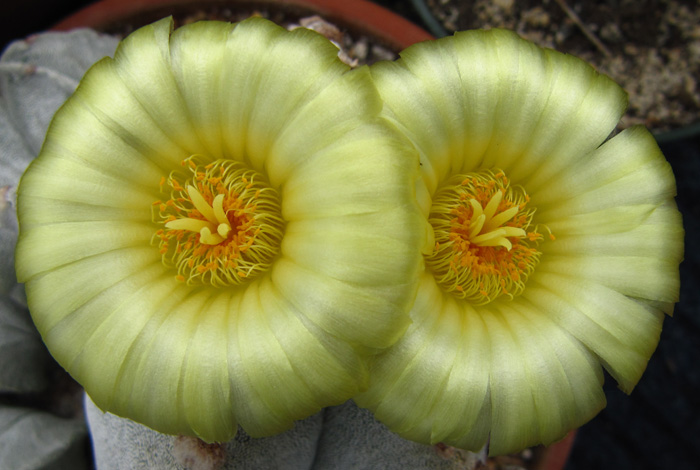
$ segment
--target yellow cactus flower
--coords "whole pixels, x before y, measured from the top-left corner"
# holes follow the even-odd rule
[[[421,156],[422,183],[418,191],[420,205],[434,232],[434,249],[425,255],[425,266],[409,330],[396,345],[381,354],[373,365],[369,389],[355,399],[401,436],[424,443],[445,443],[474,451],[489,442],[490,454],[502,454],[540,443],[549,444],[594,417],[605,405],[602,367],[609,372],[627,394],[637,384],[657,344],[665,313],[671,314],[679,292],[679,264],[683,255],[682,221],[674,203],[675,183],[671,169],[647,129],[635,126],[606,141],[626,108],[626,95],[620,87],[577,58],[537,47],[506,30],[462,32],[452,37],[415,45],[404,51],[397,62],[375,64],[370,70],[385,104],[385,114],[413,141]]]
[[[114,56],[92,66],[73,95],[55,115],[40,154],[25,173],[18,189],[19,238],[16,255],[18,279],[25,282],[31,314],[52,355],[74,376],[100,408],[170,434],[196,435],[209,442],[231,439],[239,423],[252,437],[279,433],[323,407],[344,402],[367,385],[366,355],[395,343],[409,323],[408,313],[419,279],[425,230],[414,195],[419,165],[415,149],[380,116],[382,105],[366,67],[351,72],[337,57],[337,48],[320,35],[303,28],[290,32],[263,19],[250,19],[237,24],[200,22],[173,31],[172,19],[165,19],[134,32],[121,43]]]

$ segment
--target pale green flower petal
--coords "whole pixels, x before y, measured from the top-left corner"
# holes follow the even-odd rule
[[[432,306],[442,309],[444,299],[431,276],[424,273],[421,277],[420,292],[412,309],[412,320],[406,332],[399,341],[381,356],[382,360],[372,363],[372,381],[377,384],[353,399],[364,407],[376,407],[380,402],[387,401],[381,404],[386,408],[393,406],[402,407],[406,405],[400,401],[389,399],[385,400],[387,390],[391,390],[393,386],[403,373],[404,369],[417,355],[425,343],[425,339],[436,324],[437,316],[430,314]],[[396,413],[387,414],[378,418],[383,420],[387,419],[399,421],[406,418],[406,414]]]
[[[353,344],[374,348],[385,348],[395,342],[402,334],[409,322],[409,318],[396,315],[397,311],[402,311],[410,307],[413,297],[405,295],[406,285],[379,285],[350,283],[335,279],[300,266],[286,258],[282,258],[273,266],[272,279],[284,298],[322,329],[335,336],[343,338]]]
[[[505,304],[500,306],[501,312],[486,322],[498,331],[506,329],[511,338],[498,341],[493,335],[495,348],[493,359],[491,382],[492,409],[494,414],[492,423],[493,429],[490,439],[490,453],[503,454],[539,443],[549,444],[564,437],[567,432],[589,420],[605,406],[605,396],[601,387],[603,378],[595,358],[586,348],[547,319],[538,311],[520,303],[511,305]],[[531,413],[528,418],[513,420],[513,416],[522,417],[523,412]],[[503,346],[511,342],[514,349],[508,352]]]
[[[490,434],[490,452],[494,454],[506,453],[540,442],[550,443],[562,437],[570,429],[590,420],[606,403],[601,386],[603,377],[597,359],[585,346],[546,317],[536,307],[522,304],[502,304],[494,311],[477,310],[441,292],[431,275],[425,273],[412,314],[413,322],[404,337],[377,361],[372,370],[373,386],[355,399],[360,405],[375,410],[375,415],[392,429],[407,438],[427,443],[448,442],[465,449],[478,450],[485,444]]]
[[[431,412],[432,427],[431,442],[449,442],[460,448],[478,450],[483,448],[487,443],[491,429],[492,411],[489,377],[493,363],[490,350],[491,342],[483,321],[475,312],[463,308],[462,316],[465,318],[459,331],[461,348],[455,358],[448,380]]]
[[[102,291],[85,293],[82,306],[56,304],[56,315],[38,326],[44,333],[44,340],[58,361],[65,365],[77,379],[90,391],[92,398],[102,406],[135,416],[151,425],[156,418],[158,425],[175,432],[183,432],[181,409],[176,413],[174,406],[165,406],[165,400],[176,396],[178,379],[174,383],[174,388],[167,388],[171,381],[165,381],[159,386],[153,387],[154,374],[179,374],[178,370],[173,371],[171,367],[179,365],[172,357],[177,353],[184,354],[188,343],[174,340],[178,330],[172,330],[164,347],[155,355],[143,356],[154,341],[155,333],[167,317],[173,322],[177,317],[173,312],[178,304],[183,301],[183,291],[175,288],[159,262],[139,267],[137,272],[119,282],[106,278]],[[68,269],[54,271],[59,274],[69,274]],[[140,396],[143,401],[133,402],[132,396]],[[108,262],[107,255],[102,255],[99,260]],[[89,284],[86,280],[76,276],[78,281]],[[41,279],[54,277],[52,272]],[[113,261],[119,257],[109,253]],[[86,264],[87,260],[72,265]],[[30,290],[30,300],[34,297]],[[38,283],[37,288],[45,287]]]
[[[227,361],[228,351],[231,296],[227,293],[221,293],[206,299],[204,309],[209,314],[205,315],[200,314],[193,318],[195,331],[190,337],[181,373],[182,382],[181,395],[182,408],[187,422],[196,435],[206,441],[221,440],[221,436],[229,435],[233,437],[238,426],[232,402],[239,398],[231,391],[229,370]]]
[[[517,342],[514,331],[510,327],[511,319],[487,311],[480,313],[491,341],[491,367],[489,379],[492,412],[489,451],[492,455],[516,451],[537,442],[538,424],[535,398],[529,386],[528,367],[524,350]]]
[[[30,167],[33,171],[21,180],[25,187],[30,185],[42,187],[43,191],[40,195],[34,196],[47,200],[53,200],[64,201],[70,204],[134,209],[143,208],[143,199],[154,199],[158,193],[145,191],[136,185],[132,191],[124,191],[125,181],[92,169],[77,162],[66,160],[62,161],[38,159],[33,161]],[[69,172],[75,169],[80,179],[74,180]],[[24,188],[20,187],[17,194],[21,195]],[[48,150],[46,155],[51,155],[52,150]]]
[[[43,274],[28,282],[26,286],[29,305],[36,325],[40,332],[48,331],[59,321],[83,305],[105,289],[134,274],[159,260],[159,257],[146,247],[134,247],[121,250],[110,251],[89,257]],[[64,289],[66,281],[70,282],[73,289],[70,296],[59,295]],[[95,268],[100,272],[100,276],[94,276]],[[18,251],[18,260],[23,255]],[[34,315],[39,312],[43,314]]]
[[[363,144],[374,146],[379,154],[398,156],[397,160],[387,159],[394,166],[394,171],[400,175],[404,174],[397,161],[403,162],[406,153],[411,153],[410,146],[402,136],[396,134],[386,127],[368,126],[365,120],[358,120],[357,116],[369,117],[377,115],[381,109],[381,102],[371,82],[368,69],[362,68],[339,77],[322,90],[309,90],[316,94],[312,100],[299,109],[294,110],[292,119],[284,124],[271,147],[266,164],[272,183],[286,178],[290,180],[283,185],[283,190],[292,185],[291,179],[302,176],[308,171],[313,173],[317,164],[325,159],[337,159],[345,165],[378,165],[377,173],[385,163],[360,149]],[[371,178],[373,171],[365,172],[365,178]],[[370,180],[363,180],[369,187],[374,183]],[[352,159],[345,158],[347,154],[352,155]],[[354,110],[349,114],[343,109]]]
[[[564,55],[552,50],[544,50],[551,89],[546,103],[540,103],[545,108],[531,137],[529,148],[516,158],[512,174],[513,178],[522,173],[529,176],[523,177],[522,184],[526,184],[531,195],[541,187],[547,185],[560,171],[568,168],[598,146],[604,141],[615,128],[627,106],[627,95],[619,86],[608,77],[598,73],[586,63],[573,56]]]
[[[607,77],[595,73],[591,67],[576,58],[539,49],[508,30],[458,32],[454,37],[415,45],[402,53],[403,59],[394,64],[377,64],[371,70],[387,108],[387,113],[416,145],[421,153],[424,175],[429,191],[433,192],[449,171],[466,172],[478,168],[498,167],[522,183],[532,179],[528,186],[534,190],[558,172],[597,147],[614,128],[626,107],[626,97],[623,91]]]
[[[608,78],[598,74],[588,65],[576,58],[553,51],[540,49],[510,31],[465,31],[455,35],[455,45],[463,84],[467,84],[469,96],[482,93],[484,86],[491,90],[492,107],[480,108],[494,123],[489,133],[478,139],[485,147],[476,146],[474,159],[465,161],[460,171],[467,171],[480,166],[484,168],[497,167],[522,184],[527,183],[528,191],[533,192],[543,182],[547,182],[554,174],[596,147],[614,128],[626,106],[626,94]],[[467,128],[481,117],[476,114],[467,121]],[[471,147],[471,137],[468,133],[463,143]],[[465,108],[471,115],[470,101],[465,101]]]
[[[673,198],[676,194],[674,177],[670,166],[661,153],[652,135],[644,128],[636,127],[624,131],[607,142],[586,158],[580,160],[551,181],[543,189],[530,194],[538,209],[538,220],[547,223],[572,215],[629,205],[646,204],[658,205]]]
[[[334,144],[319,152],[309,161],[292,174],[284,186],[282,196],[285,200],[284,215],[287,220],[327,217],[350,216],[390,209],[403,202],[409,195],[413,199],[414,191],[412,185],[405,185],[406,179],[411,180],[418,169],[404,163],[404,156],[413,152],[395,140],[395,136],[384,129],[364,126],[352,131],[344,142]],[[421,221],[417,212],[413,218],[404,218],[404,227],[420,227]],[[375,154],[362,153],[370,145],[380,155],[386,155],[386,158],[378,159]],[[346,159],[346,155],[353,155],[352,159]]]
[[[354,394],[366,383],[366,371],[363,364],[351,350],[351,346],[334,340],[334,338],[310,322],[298,311],[281,297],[271,282],[262,281],[260,285],[259,298],[267,317],[268,335],[272,334],[292,367],[297,371],[309,389],[317,391],[323,398],[316,398],[318,408],[325,402],[341,403],[348,394]],[[329,382],[331,376],[334,380]]]
[[[50,331],[57,337],[86,334],[79,329],[93,327],[95,332],[72,364],[72,370],[91,392],[91,397],[98,405],[169,433],[193,433],[208,441],[234,436],[236,429],[235,411],[246,406],[255,407],[261,400],[252,393],[247,382],[238,380],[239,385],[232,391],[229,380],[229,342],[235,348],[240,341],[231,338],[231,329],[236,324],[230,320],[240,300],[224,292],[214,296],[207,292],[186,296],[187,290],[180,289],[168,279],[146,285],[129,298],[124,299],[124,291],[132,291],[131,283],[138,284],[153,277],[153,268],[116,285],[95,299],[92,304],[73,313],[68,320]],[[101,325],[87,316],[95,307],[123,302],[105,316]],[[102,360],[103,377],[91,372],[96,360]],[[116,360],[104,362],[105,353]],[[154,378],[159,379],[160,386],[153,387]],[[112,336],[116,339],[105,343],[104,338]],[[182,323],[190,325],[190,329],[182,328]],[[142,400],[134,401],[132,396],[139,396]],[[155,269],[162,271],[162,266],[156,265]],[[264,409],[257,409],[258,413],[266,413]],[[241,374],[232,367],[230,372]],[[206,308],[207,315],[200,313]],[[241,360],[232,364],[241,365]]]
[[[220,389],[225,364],[215,363],[205,366],[197,378],[204,378],[207,370],[217,372],[199,384],[206,389],[199,394],[193,394],[190,387],[185,391],[183,373],[187,366],[188,355],[199,324],[198,318],[210,303],[213,293],[205,291],[184,295],[173,288],[171,283],[154,284],[145,292],[136,292],[133,307],[126,304],[124,312],[115,311],[105,322],[86,345],[86,350],[80,357],[89,357],[91,361],[106,357],[104,348],[99,345],[100,338],[109,338],[114,330],[112,342],[117,343],[114,365],[119,364],[119,373],[95,379],[93,383],[86,385],[86,390],[102,390],[113,394],[108,402],[99,401],[91,391],[92,400],[103,409],[112,409],[117,415],[124,415],[169,434],[200,434],[208,441],[235,434],[234,422]],[[211,412],[193,416],[204,404],[184,400],[203,397],[216,398],[220,401],[208,405],[220,412],[216,421],[208,421]],[[95,367],[95,363],[84,365],[86,374]],[[133,326],[121,326],[125,319],[133,320]],[[211,316],[219,316],[222,312],[212,312]],[[208,341],[216,341],[217,337],[208,337]],[[83,365],[79,360],[74,367]],[[213,436],[206,432],[220,433]],[[200,364],[188,364],[199,368]],[[224,344],[217,343],[221,349]]]
[[[567,274],[592,281],[611,288],[623,294],[636,298],[654,300],[665,302],[677,302],[680,285],[678,270],[679,259],[670,258],[657,258],[650,255],[646,256],[597,256],[593,255],[579,256],[552,256],[547,258],[546,267],[544,263],[540,269],[555,273]]]
[[[358,361],[347,361],[344,357],[352,358],[351,351],[333,344],[325,334],[316,330],[316,335],[303,324],[298,312],[283,300],[269,280],[263,280],[246,289],[237,313],[237,333],[233,340],[237,342],[241,357],[241,370],[256,395],[255,400],[264,403],[271,414],[278,416],[277,420],[263,419],[265,415],[261,415],[249,423],[240,420],[252,436],[270,435],[290,428],[295,420],[317,412],[325,404],[343,402],[348,395],[356,394],[362,383],[356,379],[364,374],[362,364]],[[249,405],[241,403],[233,406],[244,407]]]
[[[547,71],[544,52],[532,44],[524,41],[510,31],[497,30],[492,33],[482,31],[461,33],[454,36],[455,50],[463,88],[468,88],[464,105],[467,110],[474,99],[478,108],[466,112],[465,126],[469,129],[478,121],[483,120],[493,125],[481,133],[475,134],[477,145],[470,159],[465,158],[457,171],[479,167],[489,168],[498,165],[510,174],[520,173],[522,179],[524,171],[513,168],[516,158],[521,166],[526,164],[529,155],[522,158],[533,136],[537,134],[536,127],[543,114],[547,112],[548,106],[543,106],[548,100],[551,86],[548,82],[551,78]],[[486,86],[490,98],[474,98],[481,86]],[[468,130],[463,141],[465,146],[470,146],[471,135]],[[480,106],[486,99],[491,100],[487,108]],[[482,115],[489,115],[485,120]]]
[[[58,136],[57,140],[74,154],[74,158],[83,164],[90,165],[90,158],[85,158],[87,144],[94,154],[114,155],[113,159],[101,163],[99,170],[109,171],[122,177],[128,176],[130,181],[140,183],[151,188],[158,182],[163,172],[177,164],[190,155],[177,143],[177,137],[167,132],[167,124],[153,116],[118,74],[120,70],[116,61],[106,59],[94,65],[79,86],[73,99],[67,102],[52,123],[49,132]],[[94,133],[88,143],[80,131]],[[72,140],[63,137],[75,134]],[[48,140],[44,146],[50,145],[52,141]],[[149,87],[142,85],[139,90]],[[152,77],[149,83],[157,79]]]
[[[199,22],[175,31],[170,38],[170,57],[172,68],[171,73],[182,96],[186,110],[185,115],[191,119],[192,126],[209,153],[217,155],[222,155],[222,138],[223,130],[219,123],[221,106],[232,101],[222,101],[220,87],[235,88],[223,73],[227,57],[226,42],[235,26],[229,23],[218,22],[210,23]]]
[[[254,168],[267,168],[271,184],[280,186],[290,167],[313,156],[318,147],[332,142],[333,138],[346,133],[350,123],[356,125],[367,116],[361,112],[374,104],[369,98],[377,99],[366,77],[356,77],[352,74],[346,74],[348,68],[336,59],[338,49],[319,35],[304,28],[285,34],[284,40],[271,41],[269,45],[260,44],[250,51],[257,64],[243,77],[239,77],[244,68],[240,68],[227,79],[228,84],[245,79],[249,90],[256,90],[255,99],[248,110],[227,110],[223,120],[225,129],[231,129],[231,133],[225,137],[230,153],[242,148]],[[288,140],[304,142],[304,147],[289,148],[283,143]],[[247,30],[238,31],[238,26],[236,32],[241,37],[240,41],[249,41],[243,36]],[[242,128],[245,132],[241,137],[241,141],[234,140]],[[345,91],[351,82],[358,89]],[[307,53],[308,48],[317,51],[312,57]],[[306,67],[297,67],[302,61]],[[286,77],[282,82],[278,77]],[[232,89],[230,93],[240,93]]]
[[[232,35],[228,38],[226,46],[230,56],[235,55],[235,60],[221,64],[222,70],[221,75],[228,81],[220,83],[223,102],[234,102],[236,106],[224,106],[221,110],[221,127],[226,130],[222,137],[225,143],[225,147],[231,155],[244,155],[248,154],[249,138],[249,119],[256,108],[256,104],[263,89],[259,88],[261,81],[260,77],[271,64],[265,58],[269,49],[283,37],[287,37],[283,29],[269,22],[250,20],[237,25]],[[238,84],[238,86],[232,86],[227,83]],[[295,83],[291,86],[300,86]],[[275,86],[284,88],[279,84]],[[267,112],[268,118],[271,113]],[[276,105],[282,106],[280,102]]]
[[[566,275],[546,273],[547,267],[544,261],[537,276],[531,280],[532,284],[523,294],[541,313],[546,315],[584,344],[599,357],[605,367],[617,381],[621,389],[629,393],[639,380],[651,355],[656,348],[663,320],[663,313],[657,309],[629,298],[611,289]]]
[[[475,451],[488,441],[490,454],[513,452],[530,445],[553,442],[592,418],[604,405],[601,363],[628,393],[641,377],[659,338],[664,313],[672,313],[679,289],[678,267],[683,255],[683,228],[674,201],[674,176],[650,133],[642,128],[627,129],[604,144],[627,106],[623,89],[579,59],[536,47],[505,30],[457,32],[454,37],[418,44],[402,52],[399,61],[374,65],[371,72],[385,105],[384,115],[413,142],[420,155],[422,180],[415,187],[420,206],[434,232],[433,250],[425,253],[425,277],[411,313],[413,322],[402,339],[374,360],[369,389],[356,399],[399,435],[425,443],[443,442]]]
[[[282,247],[282,253],[300,266],[328,276],[335,279],[358,284],[368,284],[374,286],[391,285],[395,282],[386,266],[401,266],[400,271],[406,274],[420,264],[415,252],[410,252],[416,245],[416,238],[422,239],[422,234],[412,230],[406,230],[405,218],[396,216],[394,210],[386,210],[381,212],[342,217],[300,220],[289,223]],[[387,234],[372,233],[368,231],[357,231],[357,227],[368,227],[380,225],[386,228]],[[332,250],[322,247],[338,246]],[[397,234],[390,237],[388,233]]]
[[[643,223],[658,207],[652,204],[637,204],[610,208],[592,212],[572,215],[549,221],[547,225],[552,231],[566,238],[568,243],[569,237],[576,237],[594,234],[596,236],[615,234],[621,234],[633,230]],[[558,250],[562,244],[557,243],[546,246],[547,250]]]
[[[325,406],[343,403],[367,384],[366,356],[395,342],[409,323],[407,313],[414,296],[427,231],[413,196],[419,173],[416,151],[379,114],[382,106],[367,69],[353,72],[337,58],[337,48],[320,35],[306,30],[290,32],[259,18],[236,24],[201,22],[172,32],[172,19],[165,19],[136,31],[121,43],[113,59],[106,58],[94,65],[51,124],[42,151],[23,177],[19,191],[20,234],[17,271],[26,285],[34,320],[52,354],[85,388],[98,407],[166,433],[193,435],[208,441],[229,440],[240,425],[255,437],[280,432]]]
[[[222,73],[221,92],[226,101],[236,102],[237,106],[221,108],[222,129],[227,129],[223,136],[227,151],[233,155],[246,155],[254,168],[261,169],[265,166],[270,172],[269,177],[274,186],[284,180],[277,177],[278,173],[287,171],[285,159],[292,157],[296,164],[301,157],[313,154],[313,147],[317,145],[318,135],[306,135],[304,152],[276,152],[274,148],[278,139],[286,132],[296,133],[293,123],[301,121],[302,125],[318,125],[321,116],[312,115],[309,123],[298,119],[308,106],[325,113],[329,103],[317,102],[318,93],[329,94],[328,86],[334,87],[336,82],[348,68],[336,60],[337,49],[317,34],[307,30],[300,30],[288,33],[278,26],[253,19],[236,26],[227,44],[229,54],[236,52],[236,61],[229,61],[224,64]],[[346,109],[346,96],[340,96],[339,109]],[[325,122],[332,128],[338,124],[338,120]],[[353,122],[357,114],[349,113],[346,118]],[[309,49],[316,51],[313,55],[305,53]],[[302,61],[306,67],[296,67]],[[232,82],[243,86],[229,86]],[[286,77],[283,82],[278,79],[282,76]]]
[[[653,138],[645,129],[638,127],[623,132],[606,143],[584,160],[568,169],[544,189],[534,194],[532,200],[538,204],[538,218],[552,230],[562,229],[558,241],[545,247],[545,252],[553,255],[546,261],[549,270],[578,276],[598,282],[632,297],[664,302],[677,302],[679,286],[678,266],[683,256],[683,232],[680,215],[671,199],[675,194],[675,182],[670,167],[659,150]],[[574,224],[584,224],[577,229]]]
[[[432,427],[432,412],[435,405],[439,400],[441,391],[439,387],[426,387],[425,384],[438,383],[445,383],[448,379],[452,365],[459,359],[455,357],[461,340],[462,325],[461,312],[454,302],[445,302],[439,316],[426,314],[423,318],[414,318],[413,330],[409,335],[410,341],[403,342],[396,348],[403,353],[398,357],[407,363],[394,364],[396,372],[386,370],[387,365],[383,365],[388,376],[385,381],[388,385],[381,403],[377,407],[375,412],[378,418],[386,417],[391,428],[409,439],[425,442],[431,441]],[[420,298],[415,308],[420,309],[428,299]],[[425,350],[427,345],[438,345],[431,347],[427,355]],[[427,313],[431,312],[427,305],[422,309]],[[473,398],[480,399],[481,393]],[[378,369],[372,373],[381,374]]]
[[[438,184],[444,177],[451,163],[451,155],[456,154],[455,161],[462,152],[462,147],[451,143],[450,130],[446,123],[453,121],[459,122],[465,118],[457,117],[463,112],[461,108],[444,117],[439,113],[451,111],[452,106],[445,103],[460,103],[460,90],[446,87],[442,90],[446,96],[438,96],[435,103],[433,97],[424,93],[423,82],[398,62],[379,62],[371,68],[372,76],[385,102],[386,114],[406,136],[410,138],[420,153],[421,159],[421,173],[430,194],[434,192]],[[461,126],[455,126],[455,132],[460,132]],[[411,100],[403,99],[407,96],[412,96]]]
[[[45,271],[50,271],[75,261],[94,255],[117,249],[141,246],[149,241],[153,232],[152,227],[146,224],[126,223],[115,221],[95,221],[93,222],[69,222],[62,224],[42,225],[29,232],[22,240],[17,249],[19,254],[25,260],[17,270],[18,276],[22,279],[29,279]],[[46,245],[45,240],[54,237],[57,241],[52,245]]]
[[[170,36],[173,27],[172,18],[166,18],[150,25],[143,27],[126,37],[120,44],[114,56],[115,71],[135,98],[159,126],[166,132],[169,137],[189,155],[207,152],[206,147],[199,138],[188,113],[182,111],[187,108],[172,72],[170,45]]]
[[[70,220],[77,222],[86,221],[118,221],[140,219],[148,216],[149,211],[141,207],[136,208],[122,207],[113,207],[80,203],[69,203],[55,199],[48,199],[41,197],[35,197],[29,194],[24,194],[22,198],[18,199],[18,213],[27,214],[22,216],[22,223],[29,227],[47,224],[60,223]]]
[[[530,386],[539,398],[536,404],[540,422],[541,442],[550,443],[563,437],[566,432],[588,421],[605,406],[606,398],[601,386],[604,378],[601,366],[597,357],[579,341],[575,337],[553,323],[550,318],[542,315],[533,306],[524,302],[513,306],[521,314],[522,318],[515,317],[513,324],[515,329],[522,327],[528,330],[528,334],[519,335],[520,340],[537,342],[537,347],[527,347],[531,364],[546,363],[549,368],[545,371],[535,366],[530,369]],[[544,421],[549,413],[561,416],[561,427],[557,428],[549,425]],[[539,387],[538,383],[545,380],[550,381],[551,386],[557,390],[556,396],[547,396],[549,392],[546,387]],[[561,403],[559,407],[547,406],[549,400]],[[547,354],[538,353],[541,347]]]
[[[681,217],[674,204],[657,207],[651,213],[651,205],[624,206],[624,213],[618,208],[595,213],[590,217],[573,216],[569,218],[558,220],[554,226],[560,228],[556,233],[563,236],[558,237],[557,242],[547,245],[546,252],[553,255],[579,255],[605,257],[639,256],[643,253],[645,258],[675,260],[676,266],[668,275],[677,270],[677,264],[683,259],[683,246],[682,242],[684,233],[681,223]],[[580,225],[587,221],[591,222],[588,226],[590,233],[586,234],[586,230]],[[601,230],[590,230],[602,222]],[[566,227],[570,221],[572,228]]]
[[[242,363],[242,374],[246,375],[259,400],[266,404],[271,414],[278,416],[279,425],[260,420],[258,427],[252,426],[252,436],[257,437],[279,432],[291,427],[294,419],[309,415],[319,410],[315,405],[314,394],[304,382],[296,377],[293,368],[276,338],[270,331],[267,313],[262,305],[263,292],[258,292],[262,286],[258,283],[250,286],[241,300],[240,311],[237,316],[238,325],[237,336]],[[270,384],[280,384],[284,382],[284,387],[270,387]]]

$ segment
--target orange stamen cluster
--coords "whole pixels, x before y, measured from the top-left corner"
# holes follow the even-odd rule
[[[176,280],[190,284],[210,284],[217,287],[240,284],[266,270],[279,250],[284,229],[277,192],[266,183],[260,174],[247,168],[242,163],[230,160],[219,160],[206,164],[196,162],[194,156],[183,161],[184,171],[176,171],[160,181],[161,191],[169,191],[170,199],[154,202],[154,221],[164,226],[154,234],[165,265],[174,267],[177,271]]]
[[[435,195],[429,219],[435,233],[436,245],[434,251],[426,260],[441,288],[475,304],[484,304],[502,296],[513,297],[521,293],[528,277],[534,270],[541,254],[534,245],[544,238],[535,230],[528,231],[535,210],[526,208],[529,198],[521,187],[512,187],[502,171],[485,171],[451,178]]]

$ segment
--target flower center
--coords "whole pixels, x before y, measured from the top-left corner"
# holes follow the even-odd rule
[[[536,231],[529,229],[535,210],[526,208],[529,198],[522,187],[510,186],[508,178],[500,171],[486,171],[454,176],[435,194],[429,220],[435,232],[436,244],[433,253],[426,258],[426,263],[432,270],[439,285],[446,291],[475,304],[484,304],[504,295],[512,298],[521,293],[528,277],[534,270],[541,254],[535,247],[544,237]]]
[[[156,233],[164,265],[177,269],[176,280],[190,284],[210,284],[216,287],[239,284],[265,271],[278,253],[284,230],[284,222],[281,215],[278,193],[268,185],[260,174],[238,162],[229,160],[217,160],[208,164],[197,163],[194,156],[182,161],[186,171],[173,171],[168,178],[161,178],[161,191],[169,189],[170,196],[168,200],[154,202],[154,221],[165,226]]]

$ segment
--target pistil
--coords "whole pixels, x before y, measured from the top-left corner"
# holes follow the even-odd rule
[[[187,217],[170,221],[165,224],[165,227],[174,230],[185,230],[198,233],[200,234],[200,243],[208,245],[216,245],[223,242],[226,238],[232,227],[223,209],[224,194],[218,194],[213,201],[213,207],[209,205],[198,190],[193,185],[187,185],[187,192],[195,208],[204,216],[205,220]]]

